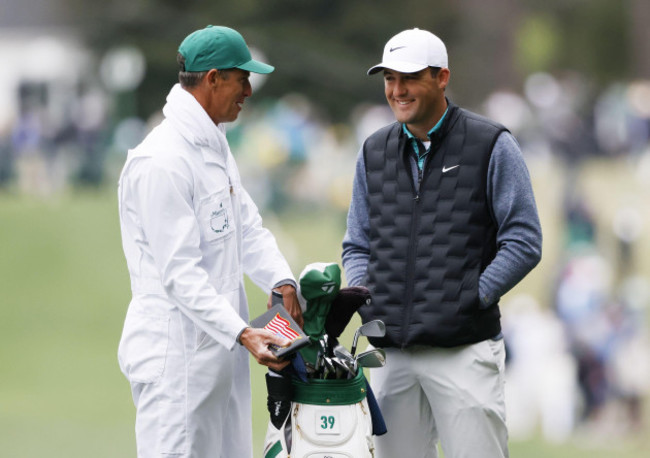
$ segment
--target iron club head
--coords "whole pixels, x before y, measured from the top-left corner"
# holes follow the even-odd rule
[[[376,368],[385,366],[386,358],[385,351],[380,348],[375,348],[361,353],[355,358],[354,363],[355,372],[358,367]]]
[[[348,372],[352,372],[354,365],[354,356],[342,345],[339,344],[334,347],[333,352],[335,357],[344,364],[348,368]]]
[[[360,326],[355,332],[351,349],[351,353],[353,356],[356,352],[357,344],[359,336],[362,335],[368,337],[385,337],[386,330],[384,322],[380,320],[374,320],[366,323]]]

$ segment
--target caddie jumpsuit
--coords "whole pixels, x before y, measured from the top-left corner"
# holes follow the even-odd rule
[[[119,181],[119,208],[123,245],[131,280],[132,294],[118,351],[120,368],[131,384],[136,410],[136,438],[139,458],[167,456],[201,458],[252,457],[251,396],[248,352],[236,342],[236,336],[248,323],[248,312],[243,280],[244,272],[267,293],[278,282],[293,276],[271,233],[263,227],[258,210],[243,187],[222,126],[216,126],[193,96],[176,84],[169,94],[163,111],[165,118],[138,147],[130,151]]]

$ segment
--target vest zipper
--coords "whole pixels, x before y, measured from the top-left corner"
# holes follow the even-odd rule
[[[404,308],[401,334],[401,349],[406,348],[406,342],[408,335],[408,327],[412,313],[412,305],[413,288],[415,269],[415,254],[417,250],[417,228],[419,227],[420,211],[420,188],[423,177],[423,171],[418,166],[416,161],[416,166],[418,170],[417,186],[415,190],[416,195],[414,199],[410,232],[406,263],[406,278],[405,287]]]
[[[420,198],[419,193],[420,195],[420,190],[423,177],[423,171],[418,166],[418,177],[417,182],[416,195],[414,199],[417,202],[415,203],[419,202]]]

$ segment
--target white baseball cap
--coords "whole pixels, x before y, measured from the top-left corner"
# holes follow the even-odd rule
[[[403,31],[392,37],[385,45],[382,62],[369,69],[367,73],[369,75],[376,73],[386,68],[403,73],[414,73],[422,70],[428,67],[433,67],[448,68],[448,58],[446,48],[443,42],[435,35],[427,31],[416,28]]]

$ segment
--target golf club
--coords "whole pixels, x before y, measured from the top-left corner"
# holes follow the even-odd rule
[[[337,357],[333,357],[332,361],[336,370],[336,379],[344,379],[348,378],[351,372],[351,368],[348,364]]]
[[[361,353],[354,359],[354,368],[355,374],[359,367],[376,368],[384,366],[386,361],[385,352],[383,349],[375,348]]]
[[[355,374],[353,369],[354,365],[354,357],[344,346],[340,345],[335,346],[333,351],[335,356],[340,362],[346,366],[347,370],[347,378],[353,378]]]
[[[337,344],[333,350],[334,356],[338,358],[342,362],[351,368],[354,362],[354,357],[343,345]]]
[[[385,325],[381,320],[374,320],[366,323],[360,326],[355,332],[351,349],[351,355],[354,356],[356,352],[357,344],[359,336],[362,335],[368,337],[384,337],[386,332]]]

